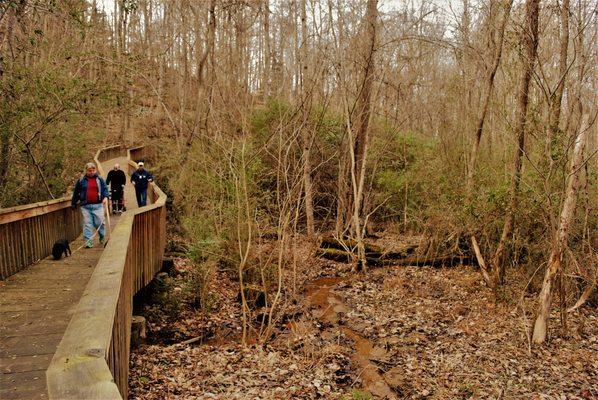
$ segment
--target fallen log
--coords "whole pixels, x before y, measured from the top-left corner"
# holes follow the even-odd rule
[[[340,240],[340,239],[333,237],[323,237],[321,242],[320,247],[324,249],[336,249],[346,251],[346,249],[357,249],[357,243],[355,240],[348,238]],[[368,243],[364,243],[364,246],[366,253],[377,253],[382,254],[382,249],[378,246]]]
[[[345,251],[334,248],[320,248],[317,253],[317,257],[318,257],[338,262],[347,263],[351,262],[351,254]]]
[[[473,260],[470,256],[462,256],[451,254],[435,257],[411,257],[403,259],[393,260],[391,265],[420,266],[426,266],[439,268],[445,266],[455,266],[465,264],[472,264]]]
[[[467,256],[462,256],[451,254],[435,257],[420,257],[416,256],[400,258],[372,257],[365,257],[369,266],[407,265],[412,266],[429,266],[433,267],[452,266],[469,263],[473,261],[471,257]],[[352,261],[352,257],[350,253],[336,249],[327,248],[319,250],[316,256],[338,262],[348,263]]]
[[[400,251],[386,252],[385,252],[381,254],[381,258],[387,260],[402,259],[414,254],[419,245],[411,245],[407,247],[406,247]]]
[[[326,248],[328,249],[319,249],[316,255],[321,258],[344,263],[348,263],[352,262],[352,257],[351,253],[344,251],[336,249]],[[366,260],[369,265],[375,266],[390,265],[392,264],[391,260],[385,260],[377,256],[371,256],[370,257],[371,253],[366,253]]]

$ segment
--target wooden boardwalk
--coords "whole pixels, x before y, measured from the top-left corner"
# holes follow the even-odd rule
[[[105,247],[99,245],[97,236],[94,240],[94,248],[75,250],[83,244],[81,237],[71,244],[72,256],[55,261],[50,257],[0,282],[0,399],[48,399],[46,384],[46,371],[61,340],[77,304]],[[126,205],[128,209],[137,208],[134,191],[129,181],[125,187]],[[122,169],[126,171],[127,158],[123,157],[106,161],[102,165],[106,172],[113,168],[114,162],[119,162]],[[118,223],[119,216],[111,216],[112,228]]]

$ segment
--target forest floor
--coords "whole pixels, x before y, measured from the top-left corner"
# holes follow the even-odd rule
[[[259,335],[259,328],[266,312],[258,309],[250,316],[257,331],[250,332],[247,346],[241,345],[241,308],[237,300],[238,284],[232,278],[234,274],[216,270],[210,282],[210,312],[195,309],[183,299],[192,268],[186,260],[177,260],[174,275],[163,288],[158,302],[144,304],[142,312],[148,319],[148,340],[131,355],[130,399],[352,399],[382,398],[437,399],[598,399],[598,311],[588,305],[567,316],[567,329],[561,329],[556,312],[552,319],[550,343],[540,347],[530,347],[528,337],[536,294],[525,293],[527,278],[512,271],[500,302],[495,302],[492,292],[485,286],[478,270],[467,266],[441,268],[389,266],[358,274],[350,273],[350,265],[314,258],[315,246],[302,241],[295,249],[297,256],[296,292],[283,293],[280,312],[271,335]],[[290,273],[283,276],[287,287],[292,287],[293,278]],[[272,254],[273,244],[265,244],[263,252]],[[193,337],[194,343],[179,344]],[[393,241],[385,237],[384,246]]]

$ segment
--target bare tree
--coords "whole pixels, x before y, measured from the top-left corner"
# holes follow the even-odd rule
[[[355,108],[351,116],[346,118],[350,156],[350,179],[352,191],[351,195],[352,213],[351,218],[352,232],[357,243],[357,262],[355,269],[360,263],[364,271],[367,267],[364,244],[363,240],[365,232],[365,219],[363,203],[364,198],[365,178],[368,149],[370,138],[370,123],[372,103],[372,90],[375,71],[375,59],[378,17],[377,0],[368,0],[364,22],[366,37],[362,45],[363,50],[359,60],[359,64],[363,71]]]
[[[315,231],[314,224],[313,195],[313,187],[311,175],[311,149],[313,141],[313,137],[312,130],[309,123],[309,118],[311,110],[311,105],[313,96],[312,77],[310,62],[308,58],[308,34],[307,23],[306,0],[301,0],[301,15],[300,13],[301,22],[300,72],[302,120],[300,127],[303,164],[303,179],[307,232],[308,236],[313,236]]]
[[[477,119],[474,140],[472,147],[469,163],[466,187],[468,196],[471,197],[473,193],[474,184],[475,171],[483,130],[494,86],[495,76],[501,60],[505,28],[509,19],[512,4],[512,0],[504,0],[497,3],[490,1],[490,11],[488,19],[489,30],[488,31],[488,46],[491,50],[492,64],[486,69],[485,84],[482,103]],[[498,6],[502,11],[502,18],[496,27],[497,21],[500,17],[494,9]]]
[[[587,133],[591,129],[588,125],[588,117],[586,114],[585,121],[577,137],[575,143],[565,196],[560,215],[559,225],[552,244],[552,249],[545,274],[541,291],[538,298],[538,310],[533,333],[533,341],[536,343],[543,343],[546,339],[548,322],[550,315],[551,304],[554,286],[557,275],[561,269],[563,256],[568,246],[568,239],[573,219],[579,186],[579,175],[582,168],[583,156]]]
[[[517,210],[517,198],[521,178],[522,158],[525,146],[526,120],[529,96],[529,88],[537,53],[538,39],[539,0],[526,0],[525,22],[521,36],[523,51],[522,58],[523,68],[517,96],[517,105],[515,127],[516,144],[509,190],[509,202],[500,240],[493,258],[494,279],[496,286],[504,281],[504,255],[506,243],[513,229],[515,214]]]
[[[562,101],[565,85],[566,77],[568,73],[568,65],[567,61],[568,57],[569,33],[569,0],[563,0],[560,10],[561,19],[560,32],[560,40],[559,63],[557,79],[558,79],[556,88],[552,94],[551,99],[548,125],[549,125],[548,133],[546,138],[547,144],[547,154],[550,169],[552,169],[554,160],[552,153],[552,143],[559,130],[561,110]]]

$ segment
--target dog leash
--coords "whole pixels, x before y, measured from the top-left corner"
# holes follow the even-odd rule
[[[103,215],[103,218],[99,226],[88,240],[84,240],[84,243],[73,251],[71,251],[71,255],[76,252],[80,250],[84,247],[85,247],[87,241],[92,240],[96,237],[99,232],[99,230],[103,227],[101,226],[105,226],[106,217],[107,216]],[[110,228],[110,223],[108,226],[108,235],[111,235]],[[107,212],[106,208],[103,203],[103,209],[106,213]],[[103,245],[106,247],[108,240],[106,240]]]
[[[98,233],[101,228],[104,224],[103,220],[102,222],[92,235],[88,240],[93,240]],[[82,249],[86,244],[87,240],[84,240],[84,243],[73,251],[72,250],[71,255],[76,252]],[[106,245],[107,241],[104,243],[104,247]]]

